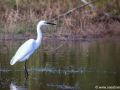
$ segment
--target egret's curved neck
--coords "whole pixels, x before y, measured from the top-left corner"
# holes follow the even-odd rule
[[[37,25],[37,36],[36,43],[40,44],[42,39],[42,34],[41,29],[41,25]]]

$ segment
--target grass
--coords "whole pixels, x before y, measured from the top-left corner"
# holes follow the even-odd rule
[[[3,0],[5,1],[0,1],[0,13],[1,11],[0,18],[0,32],[3,33],[22,34],[30,34],[32,35],[35,31],[36,25],[39,20],[50,20],[55,17],[69,10],[83,4],[78,0],[34,0]],[[49,28],[54,30],[49,30],[46,32],[45,32],[47,36],[53,35],[57,37],[64,37],[64,38],[68,37],[79,38],[84,37],[82,38],[91,37],[102,37],[105,35],[119,35],[120,33],[120,26],[118,21],[113,21],[111,22],[111,19],[107,20],[111,23],[109,23],[105,21],[105,18],[106,17],[97,15],[95,12],[90,10],[91,9],[87,7],[80,10],[74,12],[69,15],[64,17],[65,18],[59,18],[59,19],[55,21],[53,21],[58,23],[57,27],[51,28],[53,27]],[[98,10],[99,9],[110,12],[111,13],[114,15],[119,15],[119,10],[116,8],[120,8],[120,1],[114,0],[100,0],[94,4],[97,6]],[[102,21],[103,22],[99,21],[102,18],[104,18]],[[109,8],[109,7],[113,9],[111,11]]]

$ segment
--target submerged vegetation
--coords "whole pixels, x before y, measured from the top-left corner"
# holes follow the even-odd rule
[[[64,16],[62,17],[64,18],[59,18],[53,21],[57,23],[59,24],[53,29],[55,30],[49,30],[46,32],[45,33],[49,36],[51,35],[62,39],[69,38],[77,39],[81,38],[94,37],[99,37],[116,35],[120,35],[120,10],[120,1],[118,0],[95,0],[97,1],[91,4],[97,9],[92,9],[91,7],[87,6],[83,8],[76,10],[68,15]],[[81,0],[2,0],[0,2],[0,33],[5,33],[12,35],[15,33],[19,34],[34,35],[33,33],[35,29],[36,25],[37,22],[42,19],[45,20],[51,20],[56,17],[64,13],[65,13],[73,8],[80,6],[84,4]],[[86,0],[89,1],[91,0]]]

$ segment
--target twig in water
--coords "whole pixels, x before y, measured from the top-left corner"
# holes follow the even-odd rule
[[[67,42],[65,40],[65,42],[61,44],[57,47],[54,49],[48,51],[44,49],[41,50],[44,52],[53,53],[60,48]]]
[[[58,16],[50,20],[50,21],[54,21],[58,19],[67,15],[68,15],[76,10],[80,9],[86,6],[91,5],[91,3],[93,3],[97,1],[98,0],[94,0],[94,1],[89,2],[81,6],[79,6],[68,11],[62,14],[61,14]],[[63,46],[66,42],[67,40],[65,42],[61,44],[56,48],[52,50],[48,51],[46,51],[46,52],[50,52],[48,53],[53,52],[57,50]],[[43,51],[45,52],[44,50]]]

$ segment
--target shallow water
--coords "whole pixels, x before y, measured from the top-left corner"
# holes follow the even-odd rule
[[[106,86],[103,88],[108,88],[108,86],[115,86],[113,90],[117,87],[119,88],[120,84],[120,64],[119,66],[120,60],[120,44],[119,40],[115,40],[117,41],[111,39],[111,40],[88,41],[84,42],[73,42],[69,41],[65,43],[62,47],[55,51],[50,52],[50,50],[52,50],[65,42],[55,40],[43,41],[41,48],[34,53],[30,58],[27,63],[28,70],[29,74],[29,79],[25,81],[24,68],[24,63],[17,63],[13,66],[10,66],[9,62],[10,62],[11,57],[13,56],[17,49],[25,40],[21,41],[10,41],[0,42],[0,90],[90,90],[99,89],[103,86]]]

